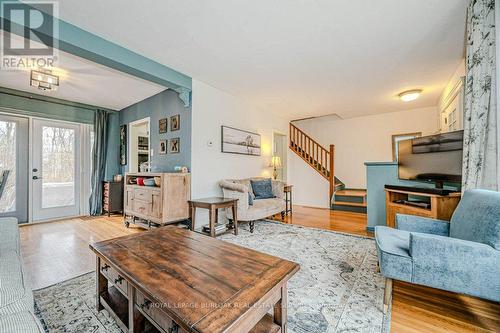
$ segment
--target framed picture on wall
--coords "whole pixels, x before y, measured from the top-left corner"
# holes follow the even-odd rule
[[[170,118],[170,123],[171,131],[176,131],[180,129],[180,115],[175,115]]]
[[[168,122],[167,118],[164,118],[159,120],[159,132],[160,134],[168,132],[167,131],[168,126]]]
[[[127,165],[127,124],[120,126],[120,165]]]
[[[170,153],[179,153],[180,151],[180,139],[178,138],[172,138],[174,139],[170,139]]]
[[[225,126],[221,126],[221,151],[224,153],[229,153],[249,155],[260,156],[261,154],[261,138],[260,134]]]
[[[159,154],[163,155],[166,154],[167,154],[167,148],[168,140],[164,139],[163,139],[159,141]]]

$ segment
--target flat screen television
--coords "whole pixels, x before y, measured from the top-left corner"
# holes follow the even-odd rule
[[[398,175],[399,179],[425,182],[431,182],[436,183],[436,187],[442,188],[444,182],[455,183],[460,183],[462,178],[463,130],[400,141],[398,145]]]

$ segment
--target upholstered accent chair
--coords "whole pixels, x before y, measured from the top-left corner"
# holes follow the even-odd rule
[[[259,199],[253,199],[255,197],[252,189],[251,180],[261,180],[264,178],[254,177],[256,178],[238,179],[232,179],[222,180],[218,183],[223,192],[224,198],[233,198],[238,199],[237,210],[237,217],[239,222],[244,221],[249,222],[251,232],[254,232],[255,221],[277,214],[281,214],[283,219],[284,217],[286,207],[284,199],[284,189],[285,183],[281,181],[272,180],[272,190],[273,198]],[[226,217],[231,220],[233,218],[231,209],[226,209]],[[252,199],[248,199],[250,195]]]
[[[386,291],[384,299],[384,311],[387,311],[392,291],[392,279],[398,280],[478,297],[500,302],[500,192],[475,189],[466,191],[452,217],[450,222],[408,215],[396,215],[396,229],[378,225],[375,229],[375,235],[380,271],[386,279]]]

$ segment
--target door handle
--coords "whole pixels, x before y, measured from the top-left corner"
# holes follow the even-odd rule
[[[33,180],[37,180],[42,179],[42,177],[34,176],[32,178]]]

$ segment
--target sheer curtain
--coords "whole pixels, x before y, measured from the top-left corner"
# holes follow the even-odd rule
[[[91,186],[91,194],[89,199],[90,215],[98,215],[102,214],[102,182],[105,176],[105,172],[107,148],[107,139],[108,113],[103,110],[96,110],[94,117],[94,142],[92,152],[92,163]]]
[[[463,168],[463,190],[475,188],[498,190],[498,141],[496,87],[496,58],[495,23],[495,0],[471,0],[467,14],[466,76],[466,83],[464,117],[464,145]]]

